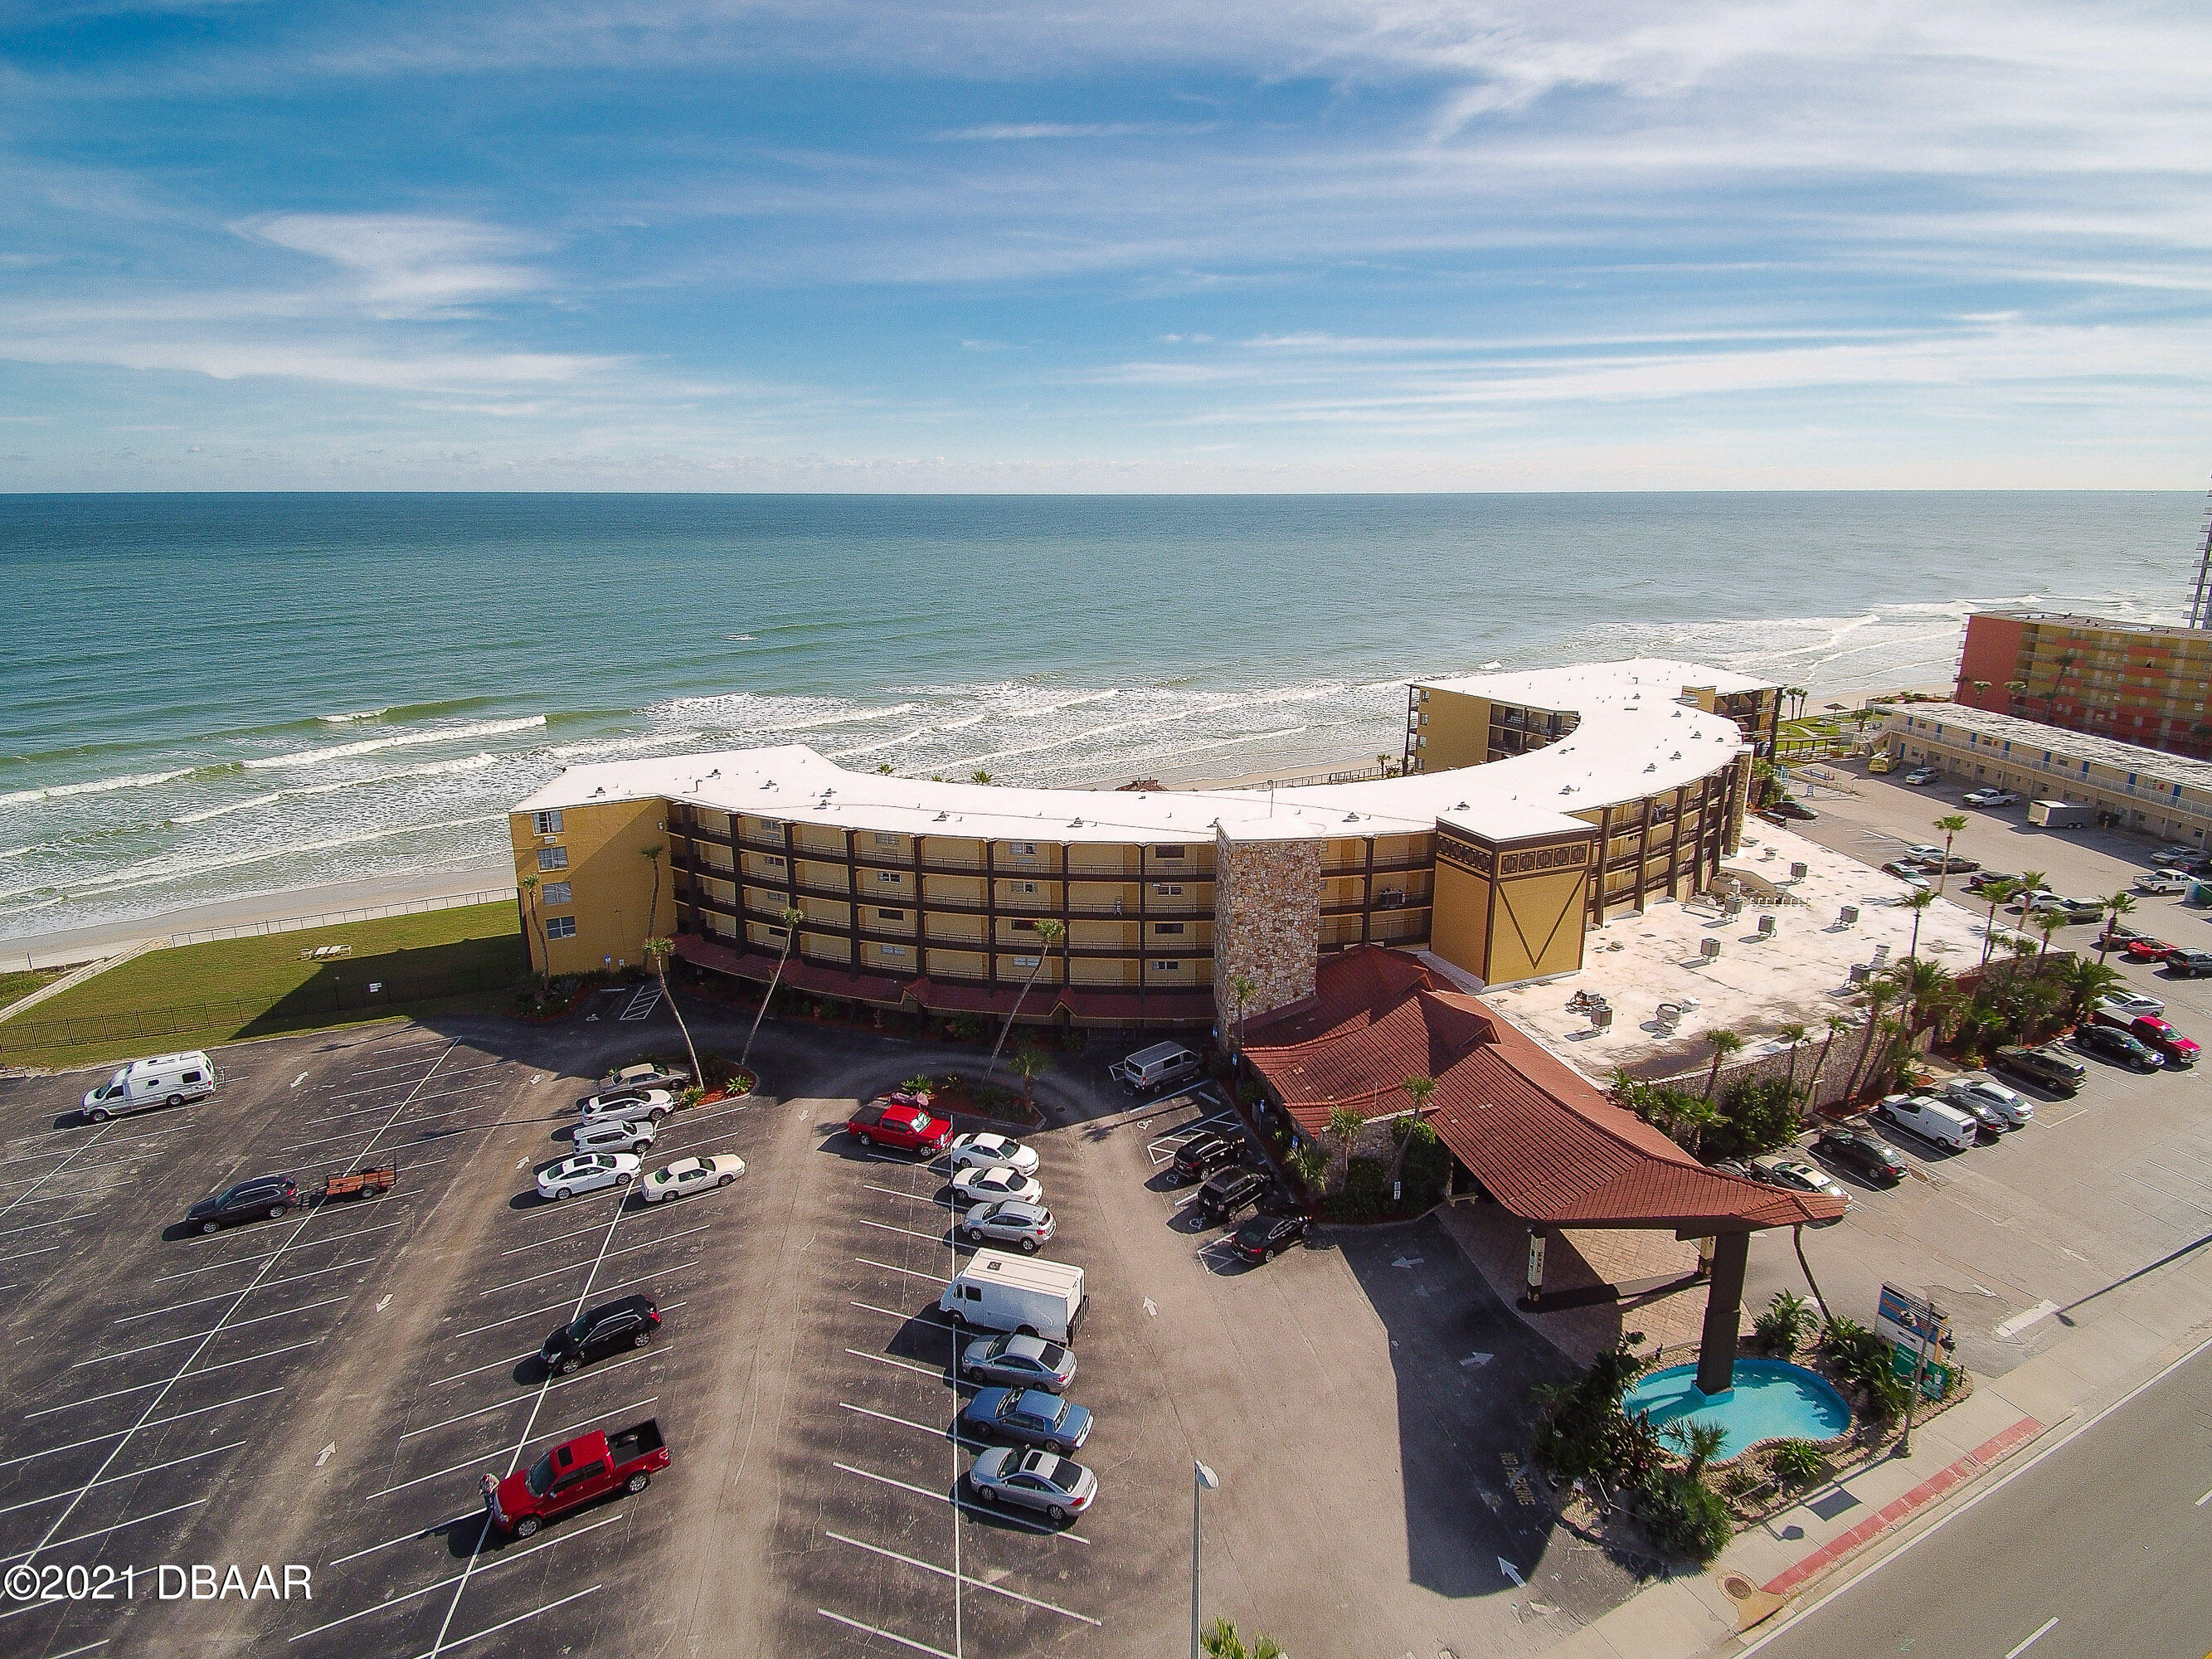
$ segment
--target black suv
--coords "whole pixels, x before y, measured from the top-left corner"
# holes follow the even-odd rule
[[[1195,1200],[1197,1206],[1216,1220],[1227,1220],[1244,1208],[1255,1203],[1268,1186],[1267,1177],[1255,1170],[1225,1170],[1208,1179],[1200,1189]]]
[[[1174,1184],[1180,1185],[1203,1179],[1216,1170],[1237,1161],[1240,1155],[1240,1145],[1235,1139],[1211,1131],[1201,1131],[1183,1142],[1174,1153],[1171,1168]]]
[[[568,1376],[592,1359],[617,1348],[644,1348],[657,1332],[660,1317],[654,1297],[641,1293],[588,1309],[572,1322],[556,1328],[547,1339],[538,1357],[549,1370]]]
[[[298,1188],[290,1175],[276,1174],[252,1177],[197,1204],[187,1212],[186,1224],[197,1226],[203,1233],[212,1234],[231,1223],[264,1217],[273,1219],[282,1217],[298,1202]]]
[[[1865,1132],[1842,1127],[1824,1129],[1813,1144],[1813,1149],[1819,1157],[1850,1170],[1872,1182],[1891,1185],[1905,1178],[1909,1170],[1901,1153],[1887,1143]]]
[[[2156,1051],[2130,1033],[2111,1026],[2092,1024],[2077,1027],[2072,1038],[2076,1047],[2101,1057],[2144,1073],[2161,1069],[2164,1061]]]

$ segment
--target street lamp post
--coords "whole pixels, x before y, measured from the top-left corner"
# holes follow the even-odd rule
[[[1193,1532],[1191,1609],[1191,1659],[1200,1659],[1200,1502],[1201,1492],[1219,1489],[1219,1480],[1215,1472],[1204,1463],[1194,1460],[1193,1479]]]

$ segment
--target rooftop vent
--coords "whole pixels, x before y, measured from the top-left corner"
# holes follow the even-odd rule
[[[1656,772],[1656,763],[1648,763],[1644,769],[1646,774]]]
[[[710,777],[718,777],[720,775],[719,769],[714,769],[708,775]]]
[[[1464,800],[1458,802],[1453,811],[1462,811],[1468,810],[1469,803]]]
[[[941,810],[935,817],[934,822],[944,822],[947,821],[948,814]]]

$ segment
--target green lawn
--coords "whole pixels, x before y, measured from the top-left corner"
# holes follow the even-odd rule
[[[57,968],[23,971],[0,972],[0,1008],[5,1008],[53,981],[67,970]]]
[[[274,1033],[354,1024],[401,1014],[502,1007],[527,962],[513,903],[495,903],[149,951],[68,990],[0,1028],[0,1055],[15,1063],[58,1066],[162,1049],[196,1048]],[[335,944],[351,947],[346,955],[317,960],[309,952]]]

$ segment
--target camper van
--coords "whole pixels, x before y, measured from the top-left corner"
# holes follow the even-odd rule
[[[219,1079],[209,1057],[204,1051],[190,1051],[132,1061],[115,1072],[108,1080],[87,1093],[80,1104],[84,1121],[100,1124],[112,1116],[161,1105],[176,1106],[210,1096]]]
[[[957,1326],[1037,1336],[1062,1343],[1072,1343],[1083,1317],[1086,1302],[1083,1269],[1075,1266],[988,1249],[976,1251],[942,1292],[938,1306]]]

